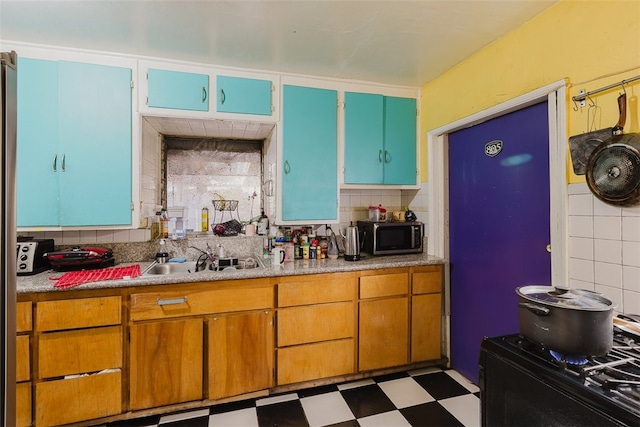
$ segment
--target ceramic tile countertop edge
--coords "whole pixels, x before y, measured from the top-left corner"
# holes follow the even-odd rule
[[[297,260],[293,262],[286,262],[281,266],[271,266],[268,260],[264,260],[265,268],[261,269],[223,271],[217,272],[205,272],[164,275],[155,275],[142,276],[131,279],[111,280],[87,283],[62,290],[55,287],[53,278],[61,276],[63,272],[48,271],[32,276],[19,276],[17,282],[17,294],[41,292],[72,292],[76,290],[101,289],[187,283],[257,278],[265,278],[296,275],[319,274],[400,267],[444,264],[446,260],[425,254],[414,254],[412,255],[382,256],[381,257],[365,256],[359,261],[346,261],[342,258],[335,260]],[[151,263],[138,263],[143,271]],[[117,265],[120,266],[134,265],[135,263]]]

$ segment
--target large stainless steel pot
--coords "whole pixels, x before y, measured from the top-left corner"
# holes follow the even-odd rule
[[[616,304],[599,294],[591,291],[551,287],[534,285],[516,288],[519,299],[519,315],[520,333],[528,339],[556,352],[566,355],[579,356],[598,356],[607,354],[612,349],[613,339],[613,314]]]

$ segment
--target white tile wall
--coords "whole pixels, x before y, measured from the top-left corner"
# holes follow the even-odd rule
[[[569,188],[569,272],[570,287],[594,290],[617,303],[619,312],[640,314],[640,206],[630,208],[613,206],[602,202],[591,194],[586,184],[571,184]]]

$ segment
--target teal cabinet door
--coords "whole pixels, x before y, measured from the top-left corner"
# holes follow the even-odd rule
[[[17,81],[18,86],[17,109],[17,148],[16,175],[17,227],[42,226],[59,226],[59,184],[62,156],[58,149],[59,141],[58,112],[58,69],[57,62],[19,57]]]
[[[270,116],[272,113],[272,81],[244,78],[221,76],[216,76],[217,98],[217,111],[220,112],[262,115]]]
[[[384,183],[398,185],[415,185],[417,180],[416,157],[416,100],[409,98],[385,97],[384,102]]]
[[[155,69],[149,69],[147,74],[148,80],[148,107],[202,111],[209,111],[208,104],[209,79],[208,75],[172,71]]]
[[[61,61],[48,61],[20,58],[18,68],[17,223],[19,227],[131,225],[132,182],[131,123],[131,69]]]
[[[349,184],[379,184],[383,183],[384,149],[383,114],[384,108],[383,95],[346,92],[345,97],[345,136],[344,161],[344,183]]]
[[[131,120],[131,69],[124,68],[62,61],[59,65],[60,86],[59,123],[61,132],[60,149],[64,157],[60,193],[60,225],[122,225],[131,224],[132,183]]]
[[[282,171],[282,218],[287,221],[317,222],[333,220],[337,220],[338,212],[337,206],[338,198],[337,171],[337,91],[331,90],[285,85],[283,89],[283,146]]]

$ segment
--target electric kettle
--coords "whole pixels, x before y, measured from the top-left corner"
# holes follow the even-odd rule
[[[348,261],[358,261],[360,258],[360,243],[358,227],[351,222],[347,228],[344,237],[345,248],[344,255],[344,259]]]

